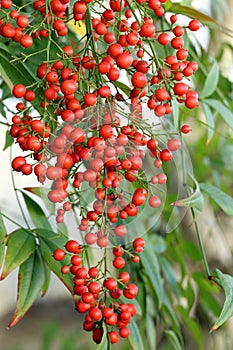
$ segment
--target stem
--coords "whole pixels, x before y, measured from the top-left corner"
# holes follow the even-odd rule
[[[15,181],[13,173],[13,171],[11,171],[11,178],[14,191],[16,198],[21,214],[28,229],[30,230],[30,226],[25,215],[18,193],[18,189],[16,188]],[[12,159],[12,149],[11,147],[10,154],[10,159]]]
[[[0,212],[1,215],[7,219],[7,220],[16,225],[22,229],[26,231],[31,233],[31,230],[29,230],[21,225],[17,222],[11,218],[7,215],[2,212]]]
[[[211,275],[205,251],[201,236],[201,235],[198,224],[196,218],[196,213],[194,209],[192,208],[191,207],[191,211],[194,221],[194,223],[198,240],[201,252],[201,253],[207,276],[208,278]]]

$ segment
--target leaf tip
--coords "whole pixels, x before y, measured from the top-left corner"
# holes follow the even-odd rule
[[[217,330],[218,327],[214,324],[211,328],[209,332],[210,333],[215,332],[213,331]]]
[[[4,280],[6,278],[7,274],[6,271],[4,274],[4,271],[3,271],[0,277],[0,281]]]
[[[178,201],[172,202],[171,205],[173,206],[177,206],[177,207],[181,206],[181,203],[179,199]]]

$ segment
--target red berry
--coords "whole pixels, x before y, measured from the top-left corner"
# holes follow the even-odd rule
[[[158,42],[162,45],[167,45],[170,41],[170,36],[166,33],[162,33],[160,34],[159,34],[158,38]]]
[[[191,20],[189,23],[188,28],[192,31],[196,31],[201,27],[201,23],[197,20],[193,19],[195,20]]]
[[[181,132],[185,134],[186,134],[192,131],[192,128],[188,125],[183,125],[181,128]]]
[[[124,271],[120,273],[118,277],[119,280],[123,283],[124,283],[124,284],[129,282],[130,278],[130,276],[128,272]]]
[[[61,270],[62,274],[68,274],[70,270],[69,266],[65,265],[63,266],[62,266]]]
[[[120,269],[124,267],[125,266],[125,262],[124,258],[120,257],[115,257],[113,261],[113,266],[118,269]]]
[[[100,309],[96,307],[92,307],[94,308],[91,308],[89,312],[89,316],[95,321],[100,321],[102,317],[102,313]]]
[[[109,339],[111,344],[117,343],[119,339],[118,335],[115,331],[111,331],[108,333]]]
[[[138,288],[135,284],[129,283],[131,284],[127,284],[126,287],[123,292],[124,296],[129,299],[132,299],[136,297],[138,292]]]
[[[63,249],[58,248],[53,252],[53,256],[55,260],[60,261],[64,259],[65,255],[65,253]]]
[[[133,74],[131,80],[134,87],[139,88],[144,88],[146,86],[147,82],[147,78],[145,74],[141,72],[137,72]]]
[[[179,149],[180,149],[181,145],[181,143],[179,139],[173,138],[169,140],[168,139],[167,146],[170,151],[175,151]]]
[[[93,334],[92,337],[95,343],[100,344],[103,336],[103,332],[104,332],[103,328],[96,328],[93,330]]]
[[[106,278],[108,279],[105,279],[103,284],[105,288],[107,288],[109,290],[113,290],[117,288],[117,282],[114,278],[110,277]]]
[[[191,109],[195,108],[198,104],[198,99],[195,97],[191,96],[187,98],[186,98],[185,102],[185,106],[190,109]]]
[[[24,157],[20,156],[19,156],[15,158],[14,158],[11,164],[13,169],[14,170],[18,172],[21,171],[23,165],[26,164],[26,161]]]
[[[124,236],[127,234],[127,230],[126,226],[122,225],[118,225],[114,230],[114,232],[116,235],[117,236],[123,237]]]
[[[77,254],[81,253],[82,249],[77,241],[73,240],[70,240],[66,242],[65,247],[67,251],[72,253]]]
[[[123,327],[119,329],[119,334],[122,338],[126,338],[129,337],[130,333],[130,329],[126,327]]]
[[[12,92],[13,96],[15,96],[17,98],[21,98],[25,95],[26,91],[26,87],[22,84],[18,84],[14,86]]]
[[[29,175],[31,174],[33,169],[31,164],[23,164],[21,168],[22,173],[25,175]]]
[[[149,197],[149,201],[148,201],[150,206],[154,208],[156,208],[160,206],[161,202],[160,198],[158,196],[154,195],[153,195]]]

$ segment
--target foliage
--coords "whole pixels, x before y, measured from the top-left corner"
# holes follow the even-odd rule
[[[184,349],[187,343],[183,333],[184,327],[199,349],[204,349],[204,328],[214,331],[232,316],[232,277],[220,271],[219,266],[209,267],[208,258],[202,239],[198,218],[199,212],[204,211],[207,204],[215,214],[221,210],[226,216],[232,216],[231,174],[233,117],[232,84],[228,78],[222,75],[220,67],[222,56],[218,51],[212,56],[200,46],[194,37],[190,41],[189,32],[185,31],[185,39],[190,61],[198,62],[199,69],[192,78],[192,83],[199,94],[198,107],[194,109],[177,102],[178,98],[172,96],[172,110],[166,117],[166,122],[161,122],[163,132],[157,133],[146,122],[127,119],[151,138],[155,134],[163,146],[174,135],[180,137],[182,148],[179,155],[174,155],[173,162],[163,162],[163,170],[167,175],[167,185],[159,190],[161,194],[167,190],[161,211],[157,214],[148,206],[139,212],[139,220],[126,222],[136,235],[141,229],[146,246],[140,254],[139,262],[132,264],[133,252],[129,243],[118,237],[113,245],[118,247],[121,243],[128,257],[124,269],[130,273],[131,280],[136,282],[139,290],[137,298],[132,301],[137,310],[136,319],[131,319],[129,343],[132,349]],[[12,232],[7,232],[5,222],[14,221],[3,207],[0,218],[0,262],[2,267],[1,280],[18,267],[18,294],[16,308],[8,327],[14,326],[25,314],[41,293],[44,297],[49,286],[51,270],[69,290],[77,306],[77,299],[73,290],[73,275],[62,273],[62,266],[70,266],[70,257],[67,253],[62,261],[54,259],[54,252],[65,246],[69,236],[69,218],[64,222],[58,218],[59,204],[46,200],[50,190],[46,186],[34,187],[29,184],[27,188],[17,190],[13,182],[20,210],[25,220]],[[68,66],[72,66],[70,55],[62,47],[72,47],[81,52],[81,56],[90,55],[88,60],[92,61],[90,46],[95,60],[99,63],[100,58],[95,50],[96,44],[101,53],[107,51],[107,44],[102,40],[95,44],[90,20],[91,11],[96,12],[94,0],[81,23],[82,34],[77,23],[68,22],[67,35],[63,36],[51,29],[51,24],[38,19],[39,14],[34,12],[33,27],[48,30],[49,40],[35,36],[32,46],[22,49],[18,43],[1,34],[0,71],[2,76],[1,89],[0,122],[7,127],[4,150],[13,146],[14,140],[9,131],[12,127],[11,116],[16,113],[8,103],[14,86],[20,83],[36,91],[35,97],[24,106],[24,116],[30,113],[31,108],[39,114],[45,126],[50,128],[53,140],[61,135],[60,118],[56,111],[63,108],[56,99],[45,106],[40,102],[44,100],[45,87],[37,75],[38,63],[46,62],[52,65],[59,58]],[[96,70],[83,72],[84,78],[75,97],[85,106],[84,94],[100,84],[110,84],[116,95],[127,104],[132,102],[131,78],[134,67],[130,65],[126,71],[127,79],[114,81],[103,78]],[[182,14],[200,21],[204,25],[219,31],[227,31],[216,20],[188,6],[167,1],[164,7],[170,13]],[[89,204],[95,200],[87,184],[80,193],[75,188],[69,199],[74,202],[73,213],[78,226],[88,212]],[[87,266],[98,266],[105,277],[110,270],[106,268],[107,254],[106,249],[100,248],[102,256],[98,262],[88,249],[83,235],[81,244],[84,248],[81,254],[82,260]],[[161,68],[160,60],[174,53],[174,47],[160,45],[155,41],[145,39],[146,47],[145,52],[151,48],[157,68]],[[145,174],[143,170],[130,188],[125,185],[124,192],[134,191],[141,186],[149,192],[150,181],[145,180]],[[158,33],[170,31],[170,20],[153,15]],[[199,247],[194,238],[188,240],[185,220],[190,214]],[[111,348],[106,324],[103,337],[96,349],[106,350]],[[15,0],[14,6],[25,14],[32,12],[31,4]],[[140,2],[133,1],[127,6],[136,15],[145,9]],[[187,122],[193,128],[193,139],[181,132],[182,128]],[[225,301],[222,309],[216,297],[220,290],[219,286],[225,291]],[[0,12],[3,19],[11,20],[7,9],[2,8]],[[36,152],[32,149],[27,156],[30,161],[34,161]],[[151,160],[147,159],[146,171],[151,172]],[[71,14],[73,4],[72,0],[66,10]],[[105,102],[108,106],[113,101],[107,97]],[[127,299],[122,296],[119,302],[126,303]],[[145,101],[136,94],[137,102]],[[75,175],[69,169],[72,182]],[[115,35],[119,35],[118,29],[114,27]],[[206,324],[201,324],[202,314]],[[124,224],[121,218],[117,224]],[[45,166],[53,166],[48,161]],[[115,298],[109,298],[112,304]],[[82,120],[78,126],[83,127]],[[185,141],[189,146],[187,151]]]

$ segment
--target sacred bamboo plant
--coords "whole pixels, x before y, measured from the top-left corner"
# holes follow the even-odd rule
[[[232,109],[229,95],[218,84],[221,76],[217,62],[205,67],[200,57],[203,53],[197,46],[194,34],[204,25],[219,26],[213,19],[189,7],[175,4],[168,0],[129,0],[91,1],[48,0],[24,1],[2,0],[0,12],[0,69],[2,76],[2,123],[8,126],[5,147],[17,148],[19,154],[11,160],[13,184],[25,224],[17,223],[3,209],[0,223],[2,280],[17,266],[19,276],[17,306],[8,327],[14,326],[24,315],[40,294],[44,295],[49,287],[51,270],[59,277],[71,294],[77,311],[83,315],[83,330],[90,332],[99,349],[109,349],[121,339],[128,339],[132,349],[153,349],[168,341],[175,350],[185,348],[180,325],[185,322],[200,349],[202,345],[201,328],[189,315],[194,302],[193,282],[200,291],[208,291],[201,303],[206,306],[211,299],[211,311],[217,319],[221,309],[212,294],[217,288],[213,281],[224,288],[226,300],[220,316],[210,330],[215,330],[232,316],[230,293],[233,283],[233,278],[217,269],[213,273],[209,267],[197,219],[198,213],[204,206],[204,198],[201,191],[206,192],[227,214],[232,215],[232,198],[209,182],[199,184],[196,178],[199,170],[194,167],[185,143],[194,132],[187,119],[192,119],[202,108],[205,112],[209,143],[214,136],[214,113],[219,113],[228,127],[233,128]],[[182,238],[182,221],[188,210],[191,214],[200,247]],[[38,186],[19,189],[14,183],[14,173],[37,178]],[[197,269],[189,279],[187,287],[183,286],[186,271],[184,252],[197,264]],[[19,226],[14,232],[6,232],[4,220],[10,220]],[[8,103],[9,89],[16,102],[12,108]],[[185,309],[180,303],[181,296],[188,301]],[[21,201],[25,202],[30,218],[21,206]],[[181,272],[181,278],[175,273],[178,268]],[[180,15],[186,15],[185,25]]]

